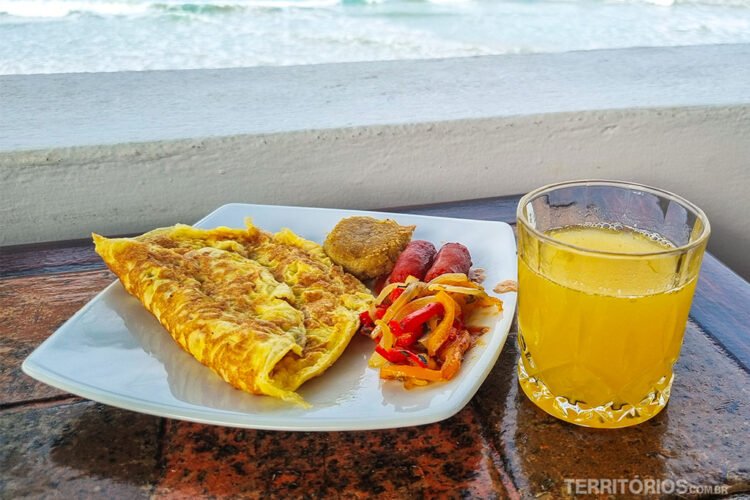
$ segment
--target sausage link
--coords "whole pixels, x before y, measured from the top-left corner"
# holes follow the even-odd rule
[[[425,276],[424,281],[428,282],[440,275],[450,273],[461,273],[468,274],[472,264],[470,253],[466,247],[459,243],[445,243],[437,254],[432,265]]]
[[[421,240],[414,240],[409,243],[399,256],[388,280],[391,283],[404,282],[410,275],[422,280],[430,267],[436,254],[436,250],[433,244],[427,241]]]

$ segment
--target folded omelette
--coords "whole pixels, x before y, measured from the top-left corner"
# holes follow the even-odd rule
[[[368,307],[373,297],[362,283],[331,262],[320,245],[302,238],[287,229],[275,234],[267,233],[247,222],[247,229],[218,228],[207,230],[181,225],[158,229],[134,238],[106,238],[93,233],[97,252],[120,280],[128,292],[138,298],[185,350],[236,388],[256,394],[263,394],[306,405],[295,391],[306,381],[322,373],[338,359],[359,326],[359,313]]]

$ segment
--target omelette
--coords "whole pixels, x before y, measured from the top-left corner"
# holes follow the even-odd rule
[[[234,387],[255,394],[263,394],[307,406],[296,390],[306,381],[322,373],[338,359],[359,326],[359,313],[368,307],[374,298],[363,284],[329,259],[319,244],[304,239],[287,229],[272,235],[247,221],[246,229],[220,228],[205,230],[183,225],[157,229],[134,238],[106,238],[93,233],[96,251],[120,280],[127,291],[138,299],[159,321],[180,346]]]

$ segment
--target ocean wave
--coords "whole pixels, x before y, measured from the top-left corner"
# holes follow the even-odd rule
[[[99,0],[0,0],[0,15],[24,18],[59,18],[74,15],[119,16],[136,16],[151,15],[155,13],[218,14],[257,9],[325,9],[343,5],[371,5],[397,3],[404,0],[247,0],[195,2],[151,2],[147,0],[115,1]],[[598,3],[652,4],[656,6],[671,7],[677,5],[702,5],[736,7],[750,7],[750,0],[593,0]],[[444,6],[477,3],[477,0],[408,0],[411,4],[415,1]],[[592,0],[548,0],[540,2],[540,6],[547,2],[571,1],[575,3]]]
[[[59,18],[78,13],[89,13],[107,16],[115,16],[136,15],[148,12],[150,8],[150,4],[144,4],[120,2],[99,2],[56,0],[0,0],[0,14],[17,17],[30,18]]]
[[[647,4],[664,7],[671,7],[681,5],[708,6],[719,7],[750,7],[750,0],[604,0],[605,3],[622,4]]]
[[[254,0],[235,2],[180,3],[176,2],[138,2],[59,0],[0,0],[0,15],[28,18],[58,18],[73,15],[87,14],[102,16],[130,16],[145,15],[155,12],[206,14],[222,13],[255,9],[305,9],[328,8],[339,5],[341,0]]]
[[[174,13],[209,14],[251,10],[254,9],[315,9],[328,8],[340,5],[340,0],[250,0],[250,1],[239,3],[157,3],[151,4],[151,10]]]

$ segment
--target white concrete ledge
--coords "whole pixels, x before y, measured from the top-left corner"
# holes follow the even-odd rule
[[[0,150],[32,149],[272,133],[281,132],[515,116],[591,110],[750,103],[750,44],[694,47],[612,50],[547,54],[492,56],[435,60],[334,64],[288,67],[262,67],[242,69],[165,71],[16,76],[0,77]]]
[[[706,209],[715,227],[710,249],[745,276],[750,276],[747,252],[750,247],[750,169],[750,45],[582,52],[559,54],[247,69],[22,76],[0,77],[0,245],[83,237],[93,230],[110,234],[142,231],[158,225],[193,221],[221,204],[232,201],[359,208],[369,208],[519,193],[556,180],[589,177],[626,179],[656,185],[684,195]]]

